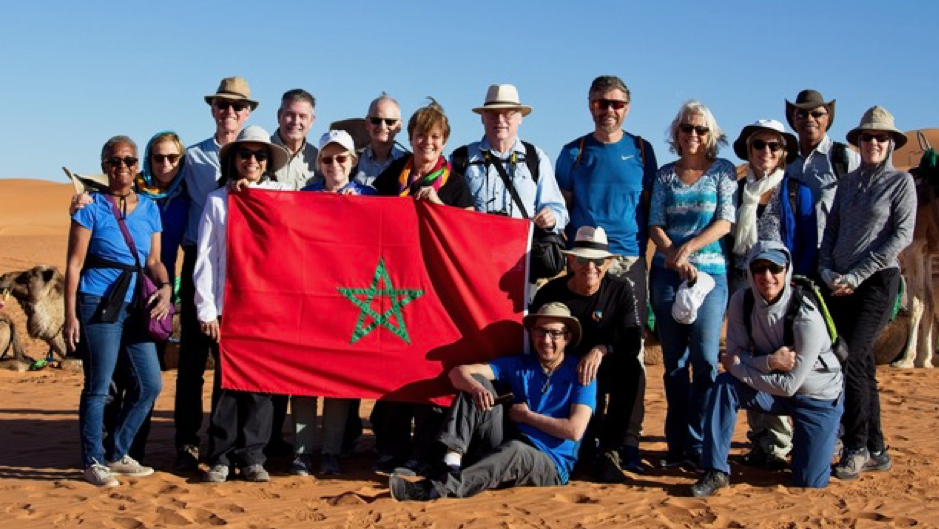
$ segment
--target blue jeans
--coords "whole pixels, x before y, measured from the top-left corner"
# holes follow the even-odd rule
[[[705,442],[702,460],[702,467],[731,473],[727,459],[738,411],[741,407],[776,415],[788,415],[792,418],[794,430],[791,467],[793,484],[800,487],[823,488],[829,483],[831,459],[844,408],[844,392],[835,400],[820,400],[801,395],[782,397],[760,392],[741,382],[729,373],[722,373],[717,379],[708,404]]]
[[[96,462],[104,464],[106,460],[116,460],[127,454],[137,432],[162,389],[162,380],[155,345],[142,326],[129,317],[128,304],[123,304],[115,323],[97,322],[96,313],[103,298],[79,293],[77,300],[78,317],[80,322],[80,340],[79,349],[83,360],[84,384],[80,398],[79,417],[82,466],[87,467]],[[130,384],[126,398],[118,414],[114,434],[113,454],[106,454],[103,442],[104,410],[110,384],[120,355],[125,355],[127,378]]]
[[[712,275],[716,285],[698,309],[696,321],[689,325],[676,322],[671,315],[672,304],[682,280],[676,271],[654,266],[650,273],[650,294],[665,366],[664,383],[667,405],[665,433],[669,454],[675,456],[686,455],[696,460],[702,450],[705,413],[706,404],[718,370],[719,345],[723,319],[727,304],[728,290],[726,275]]]

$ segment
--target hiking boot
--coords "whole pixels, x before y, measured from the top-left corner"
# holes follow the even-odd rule
[[[89,466],[84,469],[83,474],[86,481],[96,486],[108,488],[119,486],[119,482],[113,475],[109,467],[100,464],[95,461]]]
[[[869,453],[866,448],[854,450],[846,449],[841,459],[835,466],[832,471],[832,475],[841,480],[851,480],[856,479],[870,459]]]
[[[646,472],[646,468],[641,459],[638,447],[630,446],[623,446],[620,451],[620,466],[625,471],[638,474],[642,474]]]
[[[242,477],[245,481],[252,482],[270,482],[270,476],[262,464],[254,464],[243,468],[241,472]]]
[[[331,476],[340,475],[341,473],[338,456],[331,454],[321,454],[320,463],[320,475],[327,476]]]
[[[403,464],[403,466],[396,467],[393,472],[393,474],[412,477],[416,476],[427,477],[433,477],[435,466],[417,459],[410,459]]]
[[[869,459],[863,466],[861,470],[863,472],[876,471],[886,471],[892,469],[892,461],[887,449],[885,449],[878,452],[869,451]]]
[[[151,475],[155,472],[153,468],[142,465],[128,455],[126,455],[116,461],[106,462],[112,474],[135,477],[142,477]]]
[[[627,477],[621,466],[621,461],[618,452],[614,450],[608,450],[601,454],[598,460],[595,472],[595,478],[598,482],[605,483],[622,483],[626,481]]]
[[[409,481],[402,476],[392,475],[389,480],[389,486],[392,498],[399,502],[406,501],[428,501],[433,499],[432,494],[433,488],[430,481],[425,479],[418,482]]]
[[[174,463],[174,471],[179,473],[190,472],[194,472],[198,470],[199,456],[199,450],[197,446],[189,444],[187,444],[177,449],[176,459]]]
[[[202,477],[202,482],[213,483],[223,483],[227,480],[230,470],[228,465],[222,464],[216,464],[211,466],[209,470],[204,473]]]
[[[713,495],[719,489],[728,487],[730,483],[728,474],[717,470],[708,470],[691,488],[691,494],[695,497],[705,497]]]
[[[307,454],[296,455],[290,467],[289,472],[291,475],[298,476],[310,476],[312,473],[312,463],[311,456]]]

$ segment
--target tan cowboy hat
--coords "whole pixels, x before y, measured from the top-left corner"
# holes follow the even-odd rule
[[[862,117],[858,126],[847,133],[846,137],[848,142],[856,147],[858,146],[858,138],[861,133],[868,131],[881,131],[890,133],[894,139],[895,149],[898,149],[907,143],[908,139],[906,135],[895,126],[893,115],[885,108],[881,106],[874,106],[867,110]]]
[[[563,321],[572,335],[569,345],[574,347],[579,341],[582,334],[582,330],[579,321],[571,315],[569,308],[564,304],[560,302],[553,302],[543,305],[536,313],[526,315],[523,319],[523,324],[529,332],[539,318],[550,318]]]
[[[488,89],[485,100],[484,105],[480,107],[472,108],[473,112],[480,114],[487,110],[502,109],[515,109],[521,112],[522,116],[527,116],[532,110],[532,106],[522,105],[520,101],[517,88],[513,85],[509,84],[502,84],[498,85],[491,85]]]
[[[261,143],[267,145],[270,152],[271,158],[267,168],[268,172],[272,173],[280,169],[286,165],[290,157],[288,151],[279,145],[275,144],[270,141],[270,134],[260,126],[253,125],[247,127],[240,132],[236,140],[229,143],[221,148],[219,157],[224,168],[227,159],[233,148],[246,143]]]
[[[81,175],[72,172],[65,167],[61,167],[72,182],[77,193],[106,192],[110,186],[107,174],[100,173]]]
[[[829,122],[826,131],[831,128],[834,122],[835,112],[835,99],[826,102],[820,92],[811,89],[807,89],[800,92],[797,96],[795,104],[786,99],[786,119],[790,126],[794,129],[793,116],[795,109],[810,110],[820,107],[825,107],[829,115]]]
[[[564,254],[578,256],[593,259],[615,257],[618,255],[609,252],[609,246],[607,237],[605,231],[602,227],[582,226],[577,230],[574,242],[570,250],[560,250]]]
[[[215,94],[203,96],[206,102],[211,106],[215,98],[237,101],[241,100],[247,102],[253,111],[258,106],[258,102],[251,99],[251,91],[248,82],[243,78],[239,76],[223,78]]]
[[[749,158],[747,141],[752,134],[758,131],[764,130],[779,134],[783,137],[786,144],[787,153],[786,162],[788,164],[793,162],[796,158],[799,152],[797,138],[792,134],[786,132],[782,123],[776,120],[763,120],[761,119],[743,128],[737,140],[735,140],[733,145],[735,154],[742,160],[748,160]]]

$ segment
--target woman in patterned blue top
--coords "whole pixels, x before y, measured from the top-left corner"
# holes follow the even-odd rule
[[[736,183],[736,168],[728,161],[717,157],[719,145],[728,143],[708,108],[695,100],[683,105],[670,126],[670,146],[680,159],[661,167],[654,182],[650,219],[650,236],[656,246],[650,277],[650,293],[661,342],[665,367],[664,381],[667,404],[665,432],[669,450],[664,465],[673,466],[698,462],[702,448],[704,409],[717,372],[720,333],[727,300],[727,264],[723,239],[731,229],[735,214],[733,199]],[[681,283],[686,280],[693,284],[702,272],[713,278],[715,286],[702,300],[693,323],[680,323],[672,317],[672,306]]]

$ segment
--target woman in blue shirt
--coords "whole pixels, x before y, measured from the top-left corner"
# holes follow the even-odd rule
[[[679,159],[662,167],[655,177],[650,215],[650,236],[656,246],[650,276],[650,295],[660,337],[665,367],[664,382],[667,404],[665,432],[669,450],[664,465],[698,464],[703,442],[704,409],[717,373],[720,334],[727,301],[727,265],[722,238],[730,231],[734,218],[735,167],[729,161],[717,157],[718,147],[727,140],[707,107],[696,101],[689,101],[682,106],[670,127],[671,150],[679,155]],[[693,285],[701,272],[713,279],[714,286],[700,302],[696,315],[690,323],[680,323],[672,316],[672,306],[683,280]]]
[[[85,378],[80,401],[79,417],[82,461],[85,479],[98,486],[113,487],[119,484],[113,475],[145,476],[153,473],[153,469],[141,465],[127,454],[128,448],[163,386],[154,344],[143,325],[136,317],[136,310],[148,310],[156,317],[167,316],[172,290],[166,270],[160,260],[162,226],[158,209],[152,200],[135,193],[134,184],[138,162],[136,144],[127,136],[114,136],[102,148],[102,167],[108,178],[107,192],[93,195],[91,203],[73,215],[69,236],[66,275],[66,317],[64,332],[68,348],[81,351]],[[123,357],[123,365],[136,390],[123,404],[113,436],[113,446],[106,455],[102,437],[104,403],[119,357]],[[138,260],[160,287],[150,299],[137,301],[135,294],[139,277]],[[123,235],[114,208],[125,224],[138,253],[135,257]]]

